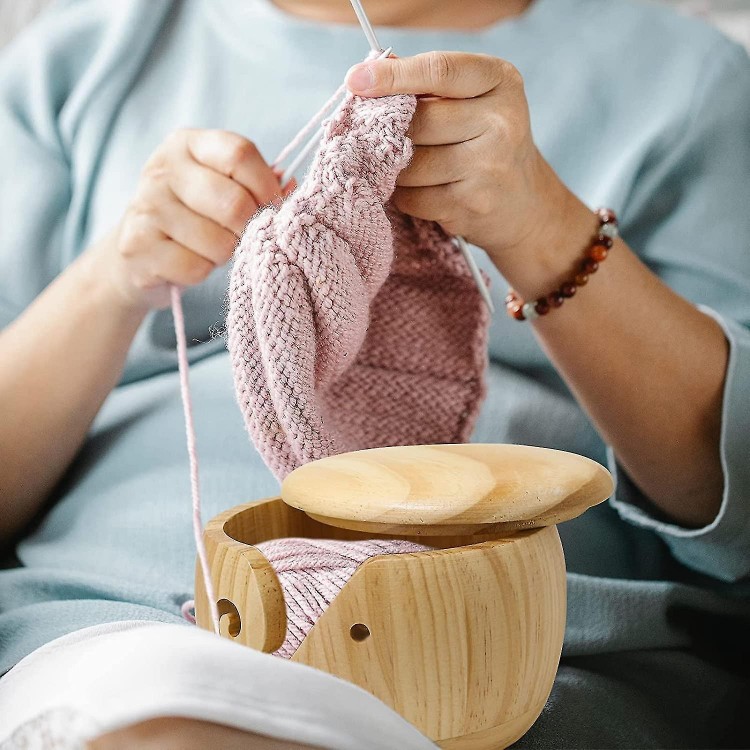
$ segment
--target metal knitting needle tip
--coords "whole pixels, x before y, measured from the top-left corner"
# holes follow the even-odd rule
[[[377,39],[374,31],[360,0],[350,0],[350,2],[369,44],[372,50],[376,52],[381,52],[383,48],[380,45]]]
[[[489,291],[465,239],[458,234],[455,239],[457,245],[463,255],[472,276],[481,295],[490,312],[494,315],[495,309]]]

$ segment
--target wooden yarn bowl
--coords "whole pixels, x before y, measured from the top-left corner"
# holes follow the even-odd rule
[[[220,514],[206,526],[205,537],[221,620],[221,635],[269,653],[280,647],[287,631],[284,598],[277,576],[264,556],[253,545],[273,538],[298,537],[355,540],[378,538],[403,538],[436,548],[425,552],[372,557],[361,565],[310,631],[292,659],[357,684],[385,702],[440,746],[454,750],[496,750],[512,744],[532,726],[549,696],[559,663],[565,626],[566,600],[565,560],[555,523],[575,517],[613,493],[611,475],[596,462],[573,454],[527,446],[470,444],[383,448],[338,455],[302,466],[288,476],[282,486],[282,497],[241,505]],[[210,615],[200,569],[196,573],[196,613],[198,625],[211,630]]]

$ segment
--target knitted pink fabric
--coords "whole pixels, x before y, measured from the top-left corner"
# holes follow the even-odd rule
[[[463,442],[470,436],[483,396],[488,314],[459,251],[437,224],[410,218],[387,205],[398,174],[411,158],[412,146],[406,134],[417,103],[413,96],[362,99],[350,95],[325,125],[322,143],[304,182],[281,206],[268,206],[249,223],[237,249],[230,283],[227,328],[237,396],[249,434],[269,467],[280,479],[297,466],[334,453],[390,445]]]
[[[284,595],[287,615],[287,636],[282,646],[274,654],[288,659],[295,653],[302,641],[320,616],[331,603],[359,566],[368,559],[378,555],[412,553],[430,549],[422,545],[402,540],[368,540],[352,542],[298,538],[282,538],[261,543],[256,546],[267,558],[278,575]]]

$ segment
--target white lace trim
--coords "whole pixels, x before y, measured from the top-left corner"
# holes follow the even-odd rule
[[[96,725],[85,715],[72,709],[62,707],[48,710],[19,726],[9,738],[0,744],[0,750],[85,750],[87,738],[96,733]]]

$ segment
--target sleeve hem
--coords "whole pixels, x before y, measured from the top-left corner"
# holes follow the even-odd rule
[[[750,406],[747,402],[750,391],[750,333],[739,324],[725,319],[709,307],[699,306],[701,311],[715,320],[721,327],[730,345],[730,353],[723,393],[720,456],[724,478],[724,487],[721,505],[717,515],[711,523],[698,529],[685,528],[658,517],[658,512],[638,489],[620,466],[612,448],[607,446],[607,464],[616,481],[616,490],[610,502],[624,520],[649,529],[662,536],[679,560],[703,572],[734,580],[747,574],[746,550],[750,541],[741,542],[750,534],[750,512],[743,510],[743,500],[750,492],[750,457],[747,452],[750,439]]]

